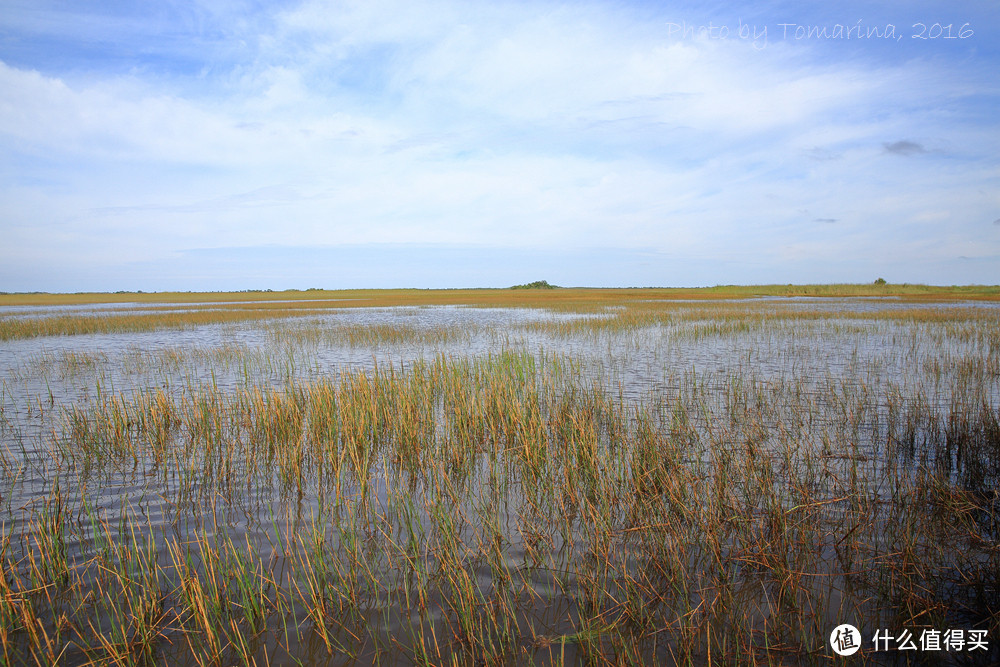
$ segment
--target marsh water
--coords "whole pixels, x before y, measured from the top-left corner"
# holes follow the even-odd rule
[[[826,633],[846,614],[869,637],[878,630],[961,628],[997,637],[997,453],[994,431],[1000,396],[1000,309],[991,302],[912,303],[893,299],[751,299],[657,303],[584,312],[447,306],[333,309],[304,316],[138,332],[36,337],[0,342],[3,559],[10,611],[1,611],[9,664],[88,664],[118,653],[139,664],[481,664],[711,662],[711,655],[795,663],[829,658]],[[450,372],[473,389],[468,400],[487,404],[494,390],[520,409],[519,392],[537,392],[546,451],[537,480],[511,453],[522,436],[483,435],[460,456],[458,388],[436,389],[420,419],[421,463],[409,464],[402,444],[379,449],[378,436],[403,444],[390,413],[368,431],[372,455],[352,468],[343,383],[384,382],[388,407],[409,379],[446,377]],[[149,547],[156,594],[153,640],[141,634],[138,611],[98,600],[105,591],[133,589],[101,578],[128,558],[109,555],[109,541]],[[186,581],[213,581],[210,562],[239,562],[239,552],[256,557],[261,620],[251,621],[234,585],[216,581],[216,615],[201,614]],[[326,385],[336,394],[339,429],[328,454],[301,452],[318,417],[315,394]],[[0,308],[2,319],[157,311],[150,303],[50,308]],[[626,496],[644,494],[645,437],[656,444],[657,491],[641,503]],[[919,512],[936,513],[928,488],[963,518],[915,528]],[[195,414],[210,405],[233,424],[202,440]],[[156,398],[170,416],[155,449],[143,416]],[[980,654],[957,650],[922,657],[957,663],[998,658],[993,643]],[[783,537],[761,537],[790,516],[818,523],[814,531],[782,522]],[[293,435],[273,436],[280,410],[293,410]],[[887,664],[908,657],[873,649],[867,658]],[[45,558],[64,562],[65,574],[46,576]],[[209,451],[228,439],[230,467]],[[934,551],[932,572],[910,562],[929,551]],[[24,610],[30,606],[45,638],[35,638]],[[512,394],[491,384],[490,372],[510,379]],[[956,539],[967,540],[960,554],[935,541]],[[476,407],[489,430],[503,419]],[[747,520],[705,517],[728,508]],[[915,531],[906,544],[893,541],[901,526]],[[612,481],[576,475],[589,465]],[[294,470],[281,452],[298,442]],[[592,436],[594,453],[580,454],[579,444]],[[602,555],[618,569],[601,569],[592,560]],[[660,579],[637,573],[655,562]],[[670,526],[650,538],[642,525]],[[686,544],[684,558],[660,552]],[[667,513],[646,522],[643,511]]]
[[[983,352],[973,340],[946,336],[933,324],[916,328],[904,322],[874,324],[855,317],[879,313],[929,309],[962,310],[1000,316],[1000,304],[985,302],[906,303],[892,298],[876,299],[788,298],[775,297],[717,302],[759,316],[779,307],[775,325],[736,327],[724,332],[711,312],[698,316],[705,302],[681,302],[678,312],[689,306],[696,315],[674,324],[659,324],[626,330],[557,326],[579,320],[600,322],[612,318],[615,312],[590,314],[558,313],[540,310],[442,306],[334,309],[327,315],[261,323],[214,325],[146,332],[37,337],[0,344],[0,375],[5,381],[4,414],[23,414],[32,397],[63,405],[89,398],[99,383],[111,391],[130,392],[163,385],[182,387],[211,381],[224,388],[254,382],[284,383],[313,380],[349,369],[370,368],[378,364],[407,364],[439,354],[482,355],[503,349],[571,356],[613,383],[621,383],[633,399],[662,388],[671,378],[688,371],[708,376],[747,371],[764,380],[795,376],[829,379],[856,378],[861,364],[877,366],[882,379],[902,383],[923,383],[929,379],[918,360],[931,356],[953,357]],[[181,309],[191,304],[124,304],[0,307],[0,317],[47,317],[69,313],[89,318],[111,312],[143,313]],[[799,319],[796,314],[831,313],[837,316],[818,319]]]

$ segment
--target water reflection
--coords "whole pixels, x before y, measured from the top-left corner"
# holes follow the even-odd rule
[[[982,517],[961,524],[984,545],[995,539],[993,473],[973,467],[954,450],[981,447],[1000,398],[999,345],[984,316],[995,304],[911,304],[892,299],[800,299],[675,303],[648,316],[621,308],[588,314],[466,307],[344,308],[293,319],[138,333],[44,337],[6,342],[1,346],[3,475],[0,496],[9,553],[26,581],[45,578],[27,566],[46,532],[62,525],[62,554],[83,589],[104,583],[112,544],[149,544],[172,605],[183,610],[197,575],[251,553],[267,573],[265,632],[246,653],[261,661],[274,653],[318,662],[355,651],[349,637],[394,637],[379,649],[390,663],[413,660],[439,632],[456,661],[476,662],[489,647],[475,637],[496,633],[499,654],[517,663],[534,661],[558,638],[574,658],[627,649],[588,642],[589,637],[633,638],[642,661],[667,661],[686,641],[664,629],[716,604],[724,590],[732,619],[720,612],[711,622],[753,638],[809,602],[820,626],[846,606],[884,620],[897,608],[872,601],[868,590],[897,586],[900,526],[932,512],[913,513],[909,498],[942,497],[947,508],[973,505]],[[290,393],[305,405],[325,399],[318,386],[357,381],[352,424],[337,423],[338,433],[360,434],[331,445],[302,434],[317,425],[319,410],[293,414],[291,437],[270,421]],[[184,644],[194,612],[177,610],[164,632],[178,640],[157,655],[193,665],[206,645]],[[438,394],[426,396],[406,379],[433,371]],[[947,318],[879,316],[910,312],[947,312]],[[966,556],[950,553],[938,564],[944,574]],[[231,616],[247,606],[230,585]],[[996,555],[983,547],[973,558],[994,567]],[[816,577],[788,589],[797,572]],[[279,632],[286,620],[309,631]],[[42,623],[52,629],[65,604]],[[752,641],[735,658],[756,656]],[[498,395],[508,412],[490,411]],[[337,618],[339,636],[323,630]],[[786,637],[796,651],[812,650]]]

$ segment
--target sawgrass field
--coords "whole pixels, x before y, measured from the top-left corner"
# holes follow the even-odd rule
[[[0,665],[238,665],[827,664],[835,661],[829,633],[842,622],[859,627],[863,641],[858,664],[985,664],[1000,657],[1000,288],[833,285],[648,289],[387,290],[0,296]],[[878,648],[874,634],[960,630],[985,642],[916,653]]]

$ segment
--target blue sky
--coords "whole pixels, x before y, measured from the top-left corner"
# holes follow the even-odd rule
[[[181,290],[384,287],[498,287],[540,279],[563,285],[621,286],[844,282],[1000,283],[1000,4],[992,2],[670,2],[282,1],[0,0],[0,291]]]

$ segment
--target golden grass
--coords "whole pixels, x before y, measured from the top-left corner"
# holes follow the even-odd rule
[[[83,314],[30,314],[0,318],[0,341],[45,336],[108,333],[129,333],[167,329],[184,329],[209,324],[252,322],[317,315],[344,308],[452,305],[506,308],[537,308],[563,312],[614,314],[614,321],[648,324],[667,319],[689,300],[705,301],[705,316],[716,321],[727,312],[741,318],[756,310],[757,318],[789,313],[795,320],[807,317],[837,318],[838,313],[805,313],[786,304],[753,302],[733,304],[720,310],[714,301],[771,296],[817,296],[828,297],[893,296],[914,303],[966,300],[1000,300],[1000,287],[965,287],[821,285],[817,286],[736,286],[693,289],[591,289],[373,290],[210,293],[102,294],[26,294],[0,295],[0,305],[31,305],[46,306],[136,302],[157,305],[157,312],[109,310]],[[902,312],[882,311],[865,314],[843,313],[847,317],[948,318],[938,310],[930,308]],[[578,327],[603,327],[599,322],[574,324]],[[685,308],[682,316],[691,319],[695,311]]]
[[[310,381],[279,369],[315,344],[395,350],[434,340],[435,327],[269,326],[270,356],[235,384],[216,385],[214,372],[251,362],[244,350],[144,353],[129,363],[175,370],[196,362],[211,367],[213,380],[179,386],[140,376],[149,383],[130,391],[97,390],[50,412],[36,442],[19,435],[18,415],[5,422],[0,485],[0,634],[3,664],[225,664],[406,662],[432,665],[589,664],[828,664],[828,632],[838,621],[855,622],[869,638],[876,628],[987,630],[991,644],[1000,630],[1000,411],[997,406],[1000,323],[982,310],[920,308],[874,313],[800,311],[778,305],[731,303],[664,304],[644,300],[592,317],[523,322],[524,331],[573,342],[606,341],[612,364],[598,374],[584,357],[510,347],[472,357],[436,349],[403,365],[375,359],[367,368],[328,368]],[[640,396],[624,394],[619,362],[650,344],[659,352],[708,343],[766,358],[777,348],[790,366],[770,376],[739,359],[720,372],[664,367],[664,382]],[[63,369],[75,384],[134,354],[73,354],[37,360],[17,382]],[[827,355],[821,344],[855,346],[844,373],[815,376],[809,364]],[[12,414],[23,415],[33,403],[6,389]],[[446,326],[443,343],[459,346],[468,339]],[[882,352],[865,355],[864,342],[875,340]],[[910,368],[902,378],[887,365]]]
[[[280,308],[322,307],[357,307],[415,305],[490,305],[512,307],[521,305],[555,307],[567,304],[605,304],[651,299],[720,299],[762,296],[875,297],[928,298],[938,300],[977,299],[1000,300],[1000,286],[937,286],[914,284],[867,285],[863,284],[825,284],[821,285],[731,285],[697,288],[569,288],[547,289],[404,289],[304,290],[224,292],[166,292],[72,293],[0,293],[0,305],[38,306],[94,304],[144,303],[153,304],[210,304],[290,301]],[[320,302],[321,306],[308,306],[308,301]]]

